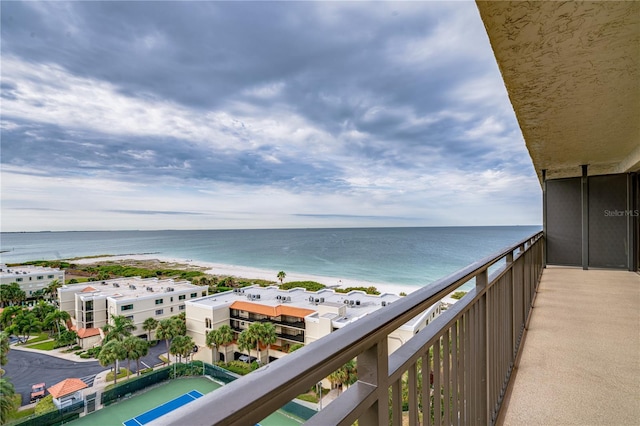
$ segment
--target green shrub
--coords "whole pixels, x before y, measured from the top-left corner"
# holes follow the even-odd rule
[[[93,356],[86,352],[82,352],[84,353],[80,353],[79,356],[80,358],[85,359],[93,358]]]
[[[55,410],[56,408],[53,402],[53,396],[49,394],[43,398],[36,404],[34,413],[37,415],[45,413],[51,411]]]
[[[227,363],[223,362],[219,362],[215,364],[219,366],[234,373],[241,375],[245,375],[249,373],[259,366],[255,362],[250,364],[240,361],[231,361]]]
[[[317,291],[322,289],[326,287],[326,286],[320,283],[311,281],[294,281],[290,282],[284,283],[278,287],[282,290],[287,290],[295,288],[303,288],[309,291]]]
[[[466,291],[455,291],[451,296],[451,298],[458,300],[462,299],[467,293]]]
[[[341,288],[337,288],[334,290],[338,293],[347,293],[355,290],[362,291],[368,294],[377,295],[381,294],[380,293],[376,287],[372,286],[368,287],[361,286],[358,286],[354,287],[348,287],[343,289]]]

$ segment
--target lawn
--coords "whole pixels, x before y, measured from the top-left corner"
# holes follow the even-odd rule
[[[54,340],[48,340],[50,341],[46,341],[39,343],[26,345],[27,348],[42,350],[49,351],[55,349],[56,341]]]
[[[48,340],[52,339],[51,338],[48,334],[49,333],[40,333],[34,336],[33,336],[29,339],[27,343],[29,344],[33,344]]]

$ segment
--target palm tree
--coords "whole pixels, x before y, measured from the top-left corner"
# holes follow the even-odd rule
[[[342,385],[347,382],[348,378],[348,374],[346,370],[342,367],[337,370],[331,373],[328,378],[331,383],[333,387],[338,389],[338,393],[341,393],[342,389]]]
[[[118,383],[117,382],[118,369],[117,366],[118,361],[126,359],[126,352],[121,341],[116,340],[112,340],[103,345],[98,355],[98,359],[101,365],[105,367],[113,363],[114,371],[114,384]]]
[[[7,421],[8,414],[15,408],[15,400],[14,402],[15,390],[13,384],[7,379],[0,378],[0,423],[3,424]]]
[[[50,282],[48,286],[43,289],[43,294],[48,295],[50,300],[53,300],[57,295],[58,289],[63,286],[62,285],[58,280],[54,280]]]
[[[54,326],[57,332],[58,336],[58,340],[60,340],[61,334],[61,330],[60,323],[64,324],[70,319],[70,315],[68,312],[59,310],[56,309],[48,314],[44,320],[44,326]]]
[[[131,378],[130,377],[130,363],[131,359],[139,359],[138,350],[138,346],[137,342],[140,338],[133,336],[128,336],[122,341],[122,345],[125,355],[126,360],[127,358],[127,379]]]
[[[283,271],[279,271],[277,275],[277,277],[279,280],[281,284],[286,276],[286,273]]]
[[[4,307],[8,305],[16,305],[26,299],[26,293],[21,289],[19,283],[13,282],[9,284],[4,284],[0,285],[0,304]]]
[[[171,317],[171,319],[174,323],[176,328],[176,335],[186,335],[187,331],[186,324],[186,317],[185,313],[182,313]]]
[[[230,326],[225,324],[218,328],[207,333],[206,340],[206,345],[211,349],[216,349],[215,356],[212,352],[212,362],[215,362],[219,360],[219,346],[225,346],[232,342],[234,338],[233,331]]]
[[[7,356],[10,349],[9,335],[5,330],[0,333],[0,377],[2,374],[1,367],[7,364],[8,360]]]
[[[148,342],[144,341],[143,339],[137,338],[135,345],[136,349],[135,353],[136,357],[132,358],[136,360],[137,372],[137,376],[140,376],[140,359],[148,354],[149,350],[149,346]]]
[[[57,309],[52,305],[43,300],[39,300],[33,308],[32,311],[38,318],[40,321],[44,322],[47,315]]]
[[[177,335],[177,331],[175,322],[171,318],[167,318],[160,321],[156,330],[156,338],[161,340],[165,340],[166,344],[168,363],[170,366],[170,350],[169,341]]]
[[[261,324],[260,335],[260,340],[262,344],[266,345],[267,353],[267,365],[269,362],[269,354],[270,346],[275,343],[277,339],[277,335],[275,326],[270,322],[266,322]]]
[[[255,335],[245,328],[240,334],[237,340],[238,349],[242,352],[243,350],[247,350],[249,360],[251,356],[250,351],[254,347],[255,343]]]
[[[112,340],[116,340],[121,341],[125,338],[131,335],[131,331],[135,330],[135,326],[132,319],[120,315],[116,315],[111,317],[111,324],[107,324],[103,326],[103,330],[105,334],[105,342],[108,342]]]
[[[21,310],[14,318],[11,325],[7,329],[8,332],[17,336],[20,343],[24,343],[28,341],[31,333],[40,331],[42,327],[42,324],[33,313],[27,310]]]
[[[171,353],[179,357],[179,362],[182,362],[182,357],[186,358],[188,363],[188,358],[191,353],[193,349],[194,345],[193,339],[189,336],[176,336],[171,343]]]
[[[155,318],[149,317],[143,323],[143,327],[142,325],[143,330],[147,331],[148,336],[148,340],[151,340],[151,332],[157,328],[158,326],[158,322]]]
[[[256,358],[261,361],[260,346],[261,342],[262,330],[262,323],[258,322],[250,323],[248,330],[242,331],[249,333],[251,341],[254,343],[257,355]]]
[[[20,306],[9,306],[4,308],[0,314],[0,328],[5,329],[9,327],[12,323],[15,317],[21,312],[26,309]]]

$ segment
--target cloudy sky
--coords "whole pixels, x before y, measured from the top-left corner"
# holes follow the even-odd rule
[[[360,2],[187,2],[1,2],[1,231],[136,229],[193,229],[380,226],[514,225],[541,223],[541,191],[475,4],[471,2],[364,3]]]

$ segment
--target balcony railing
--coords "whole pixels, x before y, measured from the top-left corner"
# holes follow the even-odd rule
[[[305,325],[304,321],[293,321],[277,320],[273,318],[259,318],[252,315],[247,316],[243,316],[239,314],[230,313],[230,318],[232,319],[250,322],[264,322],[262,323],[270,322],[270,323],[292,328],[305,329]]]
[[[271,363],[228,385],[168,414],[153,424],[174,425],[254,425],[352,359],[357,358],[358,380],[330,404],[330,409],[324,409],[310,419],[307,425],[351,425],[357,419],[360,425],[402,425],[403,405],[408,405],[408,424],[493,424],[498,414],[531,309],[543,266],[543,233],[538,233],[494,255],[490,256],[397,301],[288,355],[284,359]],[[476,284],[465,296],[392,354],[388,355],[387,338],[389,334],[473,278]],[[407,401],[402,401],[403,387],[408,395]],[[489,269],[498,269],[489,276]]]

